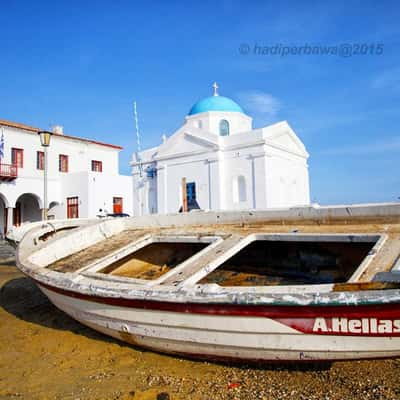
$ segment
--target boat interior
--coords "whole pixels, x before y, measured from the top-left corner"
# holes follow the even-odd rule
[[[178,224],[162,224],[156,220],[147,219],[145,225],[132,218],[119,221],[106,221],[65,231],[61,229],[59,238],[56,230],[44,229],[32,236],[36,247],[26,256],[30,264],[53,272],[78,275],[103,281],[162,287],[174,286],[178,287],[199,285],[238,289],[245,287],[249,288],[329,285],[330,289],[335,285],[381,282],[400,282],[400,222],[398,216],[384,220],[352,218],[329,220],[293,220],[287,219],[240,222],[236,220],[211,224],[182,222]],[[214,213],[213,221],[220,217]]]
[[[51,270],[61,272],[73,272],[103,279],[121,278],[144,284],[179,285],[184,283],[199,284],[214,284],[225,287],[326,284],[356,282],[367,270],[388,239],[386,234],[322,234],[280,233],[254,233],[249,235],[205,233],[194,235],[161,232],[153,233],[147,232],[127,231],[112,237],[105,243],[101,242],[70,256],[61,259],[47,266]]]

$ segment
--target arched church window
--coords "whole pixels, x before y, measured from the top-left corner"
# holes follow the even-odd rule
[[[229,123],[228,121],[223,119],[223,120],[220,121],[219,126],[219,131],[221,136],[228,136],[229,134]]]

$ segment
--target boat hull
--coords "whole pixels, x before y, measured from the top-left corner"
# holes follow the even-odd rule
[[[295,307],[275,306],[258,306],[226,304],[193,304],[112,298],[84,295],[48,285],[39,284],[40,288],[54,305],[78,321],[98,331],[129,343],[161,352],[214,360],[269,361],[324,361],[396,357],[400,356],[400,308],[398,303],[381,305],[321,306],[300,306]]]

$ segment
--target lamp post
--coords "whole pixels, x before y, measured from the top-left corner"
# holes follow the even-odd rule
[[[47,189],[47,179],[48,165],[47,148],[48,148],[50,144],[50,140],[52,133],[53,132],[45,131],[39,131],[38,133],[40,137],[41,144],[44,149],[44,199],[43,216],[42,220],[47,220],[48,216],[48,212]]]

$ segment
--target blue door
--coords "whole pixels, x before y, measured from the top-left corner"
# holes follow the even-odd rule
[[[196,191],[195,182],[191,182],[186,184],[187,201],[188,205],[193,204],[196,200]]]

